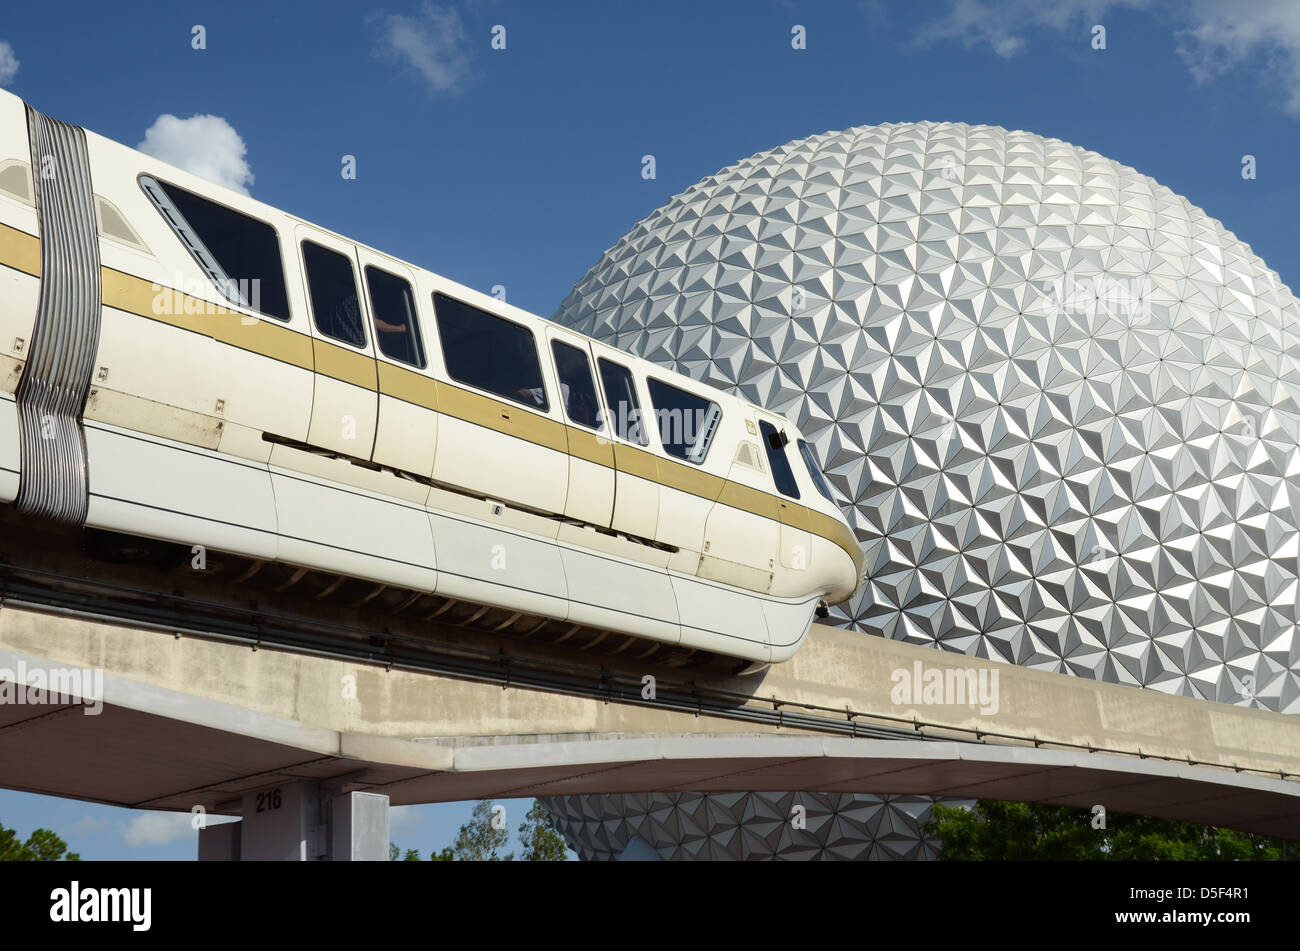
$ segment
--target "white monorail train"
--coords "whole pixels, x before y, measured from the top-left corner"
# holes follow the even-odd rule
[[[74,126],[51,120],[0,91],[0,499],[30,517],[212,548],[760,662],[782,661],[797,651],[820,605],[848,599],[861,579],[864,558],[807,445],[787,420]]]

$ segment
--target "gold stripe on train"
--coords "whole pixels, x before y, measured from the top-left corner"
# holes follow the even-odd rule
[[[39,277],[41,270],[41,251],[39,238],[4,224],[0,224],[0,263],[34,277]]]
[[[379,391],[385,395],[434,411],[439,411],[438,388],[437,381],[408,369],[380,361],[378,365]]]
[[[249,317],[221,305],[180,292],[107,267],[102,267],[102,303],[113,308],[155,320],[310,371],[314,369],[311,339],[268,318]]]
[[[437,388],[440,411],[464,421],[475,424],[567,454],[566,426],[558,422],[532,413],[520,406],[483,396],[438,380]]]
[[[566,427],[569,455],[612,469],[615,467],[615,458],[614,445],[606,438],[597,433],[577,427]]]
[[[373,392],[377,390],[376,361],[370,357],[331,343],[313,338],[312,343],[316,372],[332,378]]]

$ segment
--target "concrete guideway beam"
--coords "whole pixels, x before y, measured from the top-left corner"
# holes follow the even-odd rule
[[[0,702],[0,784],[13,788],[145,808],[243,814],[245,795],[289,782],[334,782],[339,794],[361,790],[386,795],[395,804],[475,798],[608,792],[774,790],[912,793],[1093,805],[1300,838],[1300,782],[1283,777],[1300,775],[1300,725],[1291,717],[1000,665],[829,628],[817,628],[805,653],[756,681],[754,704],[807,703],[929,723],[920,740],[850,738],[654,708],[654,702],[617,703],[280,651],[7,607],[0,609],[0,675],[21,665],[102,671],[102,712],[91,717],[79,702],[31,706]],[[895,704],[890,672],[916,664],[945,669],[997,668],[1000,678],[999,711],[985,716],[968,705]],[[972,723],[983,733],[1022,737],[973,744]]]

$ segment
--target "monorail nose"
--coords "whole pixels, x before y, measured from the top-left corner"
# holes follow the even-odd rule
[[[853,595],[864,578],[865,570],[865,553],[855,540],[848,547],[852,549],[853,554],[843,548],[837,549],[832,579],[832,589],[826,597],[827,604],[837,604],[847,600]]]

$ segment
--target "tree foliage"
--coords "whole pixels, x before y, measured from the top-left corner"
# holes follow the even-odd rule
[[[567,857],[567,846],[549,814],[538,799],[533,804],[526,815],[525,820],[518,828],[518,833],[524,848],[524,861],[565,861]]]
[[[491,800],[479,800],[474,807],[471,820],[460,828],[453,847],[456,861],[508,861],[513,859],[513,853],[499,854],[509,840],[509,830],[503,821],[498,829],[494,823],[493,804]]]
[[[80,861],[80,854],[68,852],[66,843],[52,831],[45,829],[35,829],[25,843],[19,840],[16,831],[0,826],[0,861]]]
[[[1104,828],[1090,810],[979,799],[974,809],[936,804],[925,826],[925,835],[937,837],[941,843],[937,858],[950,861],[1017,860],[1129,861],[1214,861],[1279,860],[1285,845],[1288,859],[1300,858],[1300,845],[1227,829],[1126,814],[1105,813]]]
[[[476,803],[470,821],[460,827],[454,845],[430,854],[429,861],[511,861],[514,857],[512,852],[501,853],[509,839],[509,831],[505,824],[496,819],[492,800],[481,800]],[[540,802],[535,801],[517,830],[524,848],[522,858],[526,861],[564,861],[567,857],[567,846],[550,817]],[[403,853],[396,843],[389,843],[389,861],[420,861],[419,850],[409,849]],[[494,827],[494,819],[500,827]]]

